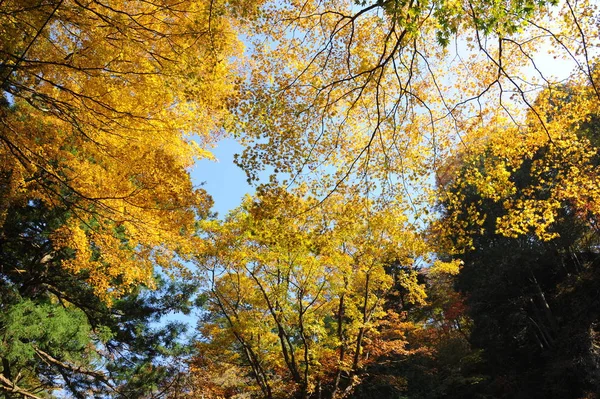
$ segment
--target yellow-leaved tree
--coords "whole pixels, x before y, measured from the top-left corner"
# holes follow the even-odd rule
[[[237,161],[253,180],[266,165],[272,166],[280,180],[292,185],[304,180],[318,180],[322,196],[334,190],[340,182],[358,183],[366,196],[382,195],[414,205],[420,211],[428,208],[436,199],[432,186],[446,157],[465,144],[463,137],[477,127],[525,131],[527,115],[536,120],[544,134],[554,137],[543,120],[543,110],[535,100],[544,89],[554,90],[560,86],[557,76],[572,74],[573,78],[585,82],[596,95],[598,91],[594,69],[598,41],[597,6],[594,2],[514,1],[390,1],[341,1],[269,2],[253,24],[253,61],[248,64],[248,78],[239,101],[235,103],[238,119],[235,126],[247,147]]]
[[[49,237],[53,248],[46,254],[52,259],[61,250],[72,254],[62,261],[62,267],[87,280],[104,299],[118,296],[137,283],[151,284],[154,263],[165,266],[173,263],[175,252],[182,254],[190,251],[194,223],[198,215],[206,214],[211,201],[204,191],[193,187],[188,172],[195,159],[211,157],[207,149],[227,114],[226,104],[234,89],[230,59],[241,50],[231,24],[231,15],[243,15],[249,3],[193,0],[125,1],[31,0],[21,1],[9,0],[0,2],[0,103],[0,227],[10,208],[30,204],[47,209],[61,210],[60,220]]]
[[[418,282],[414,266],[423,256],[425,245],[408,223],[406,217],[392,204],[377,204],[357,194],[354,187],[340,188],[336,194],[321,204],[301,190],[292,193],[278,187],[263,187],[255,198],[247,197],[241,207],[231,213],[224,222],[210,221],[205,223],[206,245],[197,258],[201,281],[208,285],[206,311],[201,327],[200,354],[192,365],[199,391],[206,395],[227,396],[244,392],[268,398],[296,396],[306,398],[318,395],[341,397],[358,382],[357,373],[365,363],[382,353],[404,352],[406,343],[401,324],[386,328],[383,318],[403,318],[385,305],[392,292],[403,290],[406,303],[425,303],[424,287]],[[386,333],[385,351],[378,337]],[[232,379],[233,374],[244,378]]]
[[[598,231],[600,188],[598,181],[598,109],[600,97],[591,84],[584,80],[575,79],[540,93],[535,104],[536,113],[530,112],[522,129],[511,128],[508,120],[496,120],[497,127],[492,126],[472,129],[464,137],[465,147],[448,160],[441,180],[439,197],[443,204],[445,217],[435,224],[441,236],[451,237],[452,242],[448,242],[444,252],[458,254],[475,249],[473,238],[485,234],[493,234],[513,238],[532,236],[537,240],[549,242],[561,236],[556,227],[561,219],[571,218],[589,226],[591,230]],[[593,81],[597,81],[598,71],[594,70],[592,74]],[[497,214],[493,218],[488,213]]]
[[[444,179],[440,180],[440,220],[434,224],[439,251],[464,264],[456,280],[456,287],[463,292],[474,326],[470,339],[482,352],[489,367],[490,393],[496,397],[501,391],[493,385],[508,380],[512,390],[526,396],[543,395],[547,397],[584,397],[598,391],[594,368],[590,366],[598,359],[595,349],[598,344],[595,288],[598,284],[599,200],[600,126],[598,113],[599,97],[589,79],[573,78],[540,93],[534,104],[536,112],[531,111],[519,130],[508,121],[497,120],[497,125],[474,128],[464,136],[465,148],[448,161]],[[597,81],[598,71],[591,70],[592,82]],[[533,382],[535,376],[540,376],[539,381]]]

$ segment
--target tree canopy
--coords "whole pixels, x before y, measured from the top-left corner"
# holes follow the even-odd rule
[[[600,216],[598,55],[600,18],[595,1],[523,0],[243,1],[189,0],[0,0],[0,396],[8,398],[201,398],[544,397],[589,397],[600,390],[598,311],[598,220]],[[245,148],[235,159],[256,189],[223,219],[212,213],[211,195],[190,177],[190,169],[199,159],[213,159],[210,150],[223,137],[235,137]],[[195,336],[187,334],[184,323],[166,320],[174,313],[197,316]]]
[[[256,199],[249,198],[222,223],[212,222],[207,227],[209,248],[204,248],[198,258],[200,274],[205,276],[209,299],[206,318],[200,331],[209,342],[199,347],[205,353],[197,371],[203,374],[206,362],[223,363],[247,374],[246,389],[253,385],[266,397],[279,397],[296,392],[300,397],[307,398],[316,391],[328,392],[335,397],[336,392],[351,387],[355,372],[369,359],[369,353],[381,351],[382,319],[392,317],[401,322],[402,316],[385,306],[385,300],[394,290],[403,289],[406,303],[424,303],[426,294],[417,280],[416,264],[423,255],[424,244],[392,205],[380,208],[363,198],[353,197],[351,188],[345,195],[336,191],[335,205],[311,209],[316,199],[302,200],[302,193],[289,193],[281,189],[260,192]],[[405,343],[400,324],[395,334],[389,334],[385,343],[387,350],[403,352]],[[403,265],[402,269],[393,269],[393,265]]]
[[[210,157],[207,149],[218,136],[218,127],[227,116],[226,103],[235,85],[229,60],[240,48],[225,8],[233,10],[243,5],[196,1],[169,1],[147,2],[46,0],[18,1],[0,1],[0,125],[0,309],[1,363],[0,388],[3,397],[48,397],[60,389],[76,397],[166,397],[166,388],[180,380],[181,369],[167,363],[188,352],[176,346],[181,327],[163,324],[161,328],[150,325],[169,311],[185,310],[193,290],[155,279],[155,273],[186,274],[181,262],[195,245],[195,223],[208,214],[212,199],[192,184],[188,170],[196,159]],[[173,286],[172,291],[162,288],[152,295],[147,289]]]
[[[0,214],[4,216],[11,205],[24,205],[32,199],[41,201],[46,207],[65,207],[64,223],[51,234],[54,248],[71,248],[77,255],[63,261],[63,266],[75,274],[85,272],[99,295],[112,296],[140,282],[149,283],[152,277],[151,262],[167,263],[175,249],[184,250],[196,216],[206,214],[210,201],[204,192],[193,188],[187,169],[195,159],[210,156],[206,149],[214,137],[214,132],[226,113],[224,104],[232,89],[233,82],[227,59],[237,52],[237,42],[225,18],[217,18],[225,4],[192,1],[130,2],[8,1],[2,2],[2,113],[1,154],[3,198]]]
[[[246,169],[250,179],[256,179],[266,166],[273,167],[282,182],[292,185],[301,180],[318,180],[322,196],[335,189],[336,184],[349,180],[363,183],[363,192],[405,197],[407,202],[419,202],[416,193],[430,194],[426,188],[441,172],[445,159],[465,144],[464,137],[473,129],[503,129],[509,126],[524,132],[526,114],[532,113],[551,140],[554,133],[548,132],[535,100],[541,91],[557,89],[561,82],[555,81],[540,58],[538,48],[572,70],[573,80],[585,82],[596,95],[594,44],[598,36],[594,3],[496,2],[394,1],[379,2],[296,2],[271,4],[254,24],[254,54],[238,107],[238,134],[247,147],[237,161]]]

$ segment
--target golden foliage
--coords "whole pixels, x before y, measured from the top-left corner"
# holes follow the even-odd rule
[[[410,267],[423,255],[424,245],[407,223],[407,219],[394,206],[380,207],[370,201],[355,195],[353,189],[340,190],[319,206],[317,201],[301,192],[291,193],[279,188],[261,189],[256,199],[247,197],[242,206],[231,214],[222,224],[212,220],[203,226],[212,245],[207,254],[197,255],[202,280],[210,285],[208,309],[209,317],[200,329],[207,343],[203,345],[205,353],[213,353],[217,347],[221,358],[213,360],[243,366],[266,397],[284,392],[296,391],[303,395],[315,391],[320,384],[333,384],[336,375],[341,372],[351,374],[361,366],[365,358],[364,346],[377,337],[387,312],[384,307],[387,296],[395,284],[407,292],[407,302],[424,303],[425,294],[414,273],[400,274],[394,279],[385,269],[393,261]],[[394,339],[401,348],[405,341],[399,336]]]
[[[503,210],[501,216],[486,225],[495,227],[492,233],[515,237],[532,234],[544,242],[558,237],[558,233],[553,227],[562,215],[569,214],[594,227],[600,215],[598,205],[600,189],[597,170],[598,156],[597,109],[600,101],[589,84],[583,85],[573,82],[551,91],[543,92],[537,99],[538,114],[529,116],[527,131],[522,133],[519,129],[488,130],[486,139],[471,148],[471,152],[463,155],[462,163],[455,165],[456,178],[441,189],[447,214],[439,230],[455,236],[454,252],[471,249],[473,236],[483,233],[487,217],[485,207],[496,206]]]
[[[207,149],[227,114],[225,104],[234,89],[229,59],[241,49],[224,13],[227,3],[194,0],[145,2],[53,0],[8,1],[1,2],[0,41],[2,92],[0,111],[0,183],[3,193],[0,216],[11,206],[38,200],[48,207],[59,207],[67,210],[65,223],[51,237],[57,250],[67,247],[75,253],[63,266],[75,273],[84,273],[98,294],[107,298],[120,294],[136,283],[151,284],[152,264],[171,265],[175,252],[187,253],[193,245],[190,239],[197,214],[205,215],[211,201],[204,191],[194,189],[187,171],[195,159],[211,157]]]

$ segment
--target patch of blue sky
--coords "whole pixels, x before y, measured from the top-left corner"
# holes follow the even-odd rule
[[[216,148],[212,152],[216,160],[203,159],[196,162],[191,172],[191,177],[195,186],[202,186],[213,199],[214,205],[212,210],[218,213],[218,217],[222,218],[226,216],[228,212],[240,205],[245,194],[254,194],[254,187],[249,184],[245,172],[234,163],[234,154],[243,152],[243,146],[231,138],[226,138],[217,143]]]

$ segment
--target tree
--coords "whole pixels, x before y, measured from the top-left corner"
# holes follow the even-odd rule
[[[384,308],[386,296],[395,286],[406,289],[406,303],[422,303],[425,294],[410,266],[422,255],[422,242],[403,222],[404,218],[394,207],[380,208],[366,199],[351,196],[352,188],[348,188],[346,196],[331,197],[326,206],[313,208],[319,202],[302,192],[290,193],[280,188],[263,188],[255,199],[249,198],[222,223],[210,222],[211,226],[205,226],[211,247],[199,254],[199,265],[209,286],[206,314],[201,330],[204,339],[199,344],[202,356],[196,364],[200,373],[206,372],[211,361],[241,370],[253,380],[250,386],[234,388],[228,381],[232,393],[239,389],[263,397],[288,397],[292,394],[303,398],[323,396],[339,397],[351,390],[357,381],[357,375],[371,354],[381,349],[377,337],[381,332],[381,320],[392,314]],[[386,340],[388,350],[403,350],[405,342],[400,334]],[[407,265],[407,269],[393,274],[386,273],[385,265],[391,260]],[[205,387],[210,387],[210,381],[205,381]]]
[[[459,262],[443,262],[437,259],[432,266],[419,270],[418,281],[424,285],[427,296],[427,303],[418,305],[405,303],[404,297],[406,290],[400,286],[387,297],[386,306],[404,317],[388,317],[384,322],[388,329],[402,332],[407,344],[403,351],[388,351],[387,333],[379,335],[375,346],[380,348],[381,355],[365,367],[365,376],[350,397],[354,399],[390,397],[428,398],[454,398],[477,397],[485,391],[487,377],[482,371],[481,350],[472,347],[469,341],[472,323],[467,314],[464,296],[454,290],[460,267]]]
[[[40,201],[48,208],[58,207],[67,209],[62,226],[53,231],[52,241],[55,248],[72,248],[78,255],[64,260],[61,266],[75,274],[84,273],[97,294],[110,300],[140,282],[151,284],[153,264],[169,265],[175,251],[186,252],[196,216],[205,214],[211,201],[204,191],[193,188],[187,170],[195,159],[210,156],[206,150],[226,113],[224,104],[233,91],[233,81],[227,60],[237,52],[238,46],[225,13],[226,3],[195,1],[124,2],[116,1],[29,0],[24,1],[3,1],[0,7],[1,62],[0,73],[1,83],[0,184],[3,192],[0,213],[0,224],[11,206],[24,206],[31,200]]]
[[[308,180],[319,181],[320,196],[333,191],[340,182],[352,182],[368,196],[382,195],[397,199],[401,197],[421,215],[432,203],[432,184],[446,158],[463,145],[463,139],[473,127],[482,126],[526,130],[525,119],[528,112],[543,126],[543,114],[534,101],[543,89],[555,90],[558,86],[537,58],[540,52],[552,55],[567,68],[574,68],[573,77],[587,83],[592,91],[596,91],[595,60],[592,49],[598,37],[595,6],[587,2],[563,2],[560,7],[551,2],[510,2],[400,1],[366,1],[330,2],[314,1],[268,4],[248,35],[256,34],[253,62],[248,65],[248,79],[235,108],[239,120],[235,127],[246,148],[238,160],[251,180],[258,179],[259,171],[272,167],[280,182],[291,185]]]
[[[33,201],[22,207],[11,207],[8,211],[0,235],[0,259],[2,278],[0,285],[0,389],[6,397],[26,397],[30,398],[53,397],[53,393],[60,389],[77,398],[98,397],[127,398],[163,398],[182,385],[185,369],[184,362],[192,347],[180,343],[185,326],[176,323],[159,322],[163,316],[171,312],[188,312],[197,287],[174,280],[160,278],[156,279],[156,292],[140,285],[126,296],[113,301],[110,307],[100,299],[81,275],[74,275],[60,266],[61,261],[72,256],[72,249],[55,249],[48,237],[62,222],[64,210],[47,208],[39,201]]]
[[[209,157],[208,149],[228,113],[225,105],[235,89],[230,59],[241,50],[231,25],[234,17],[251,11],[250,3],[203,1],[152,1],[7,0],[0,2],[0,343],[0,391],[3,397],[51,397],[58,388],[76,397],[165,397],[182,379],[182,363],[189,349],[176,342],[181,330],[175,323],[153,328],[151,324],[170,311],[188,310],[192,287],[165,281],[186,273],[181,262],[196,244],[195,223],[207,215],[212,201],[204,190],[193,187],[187,170],[196,159]],[[159,288],[153,295],[148,289]]]
[[[463,261],[464,267],[458,278],[459,287],[466,295],[474,326],[471,338],[473,344],[485,350],[488,371],[494,378],[488,389],[493,396],[528,397],[578,397],[598,390],[595,326],[599,317],[590,287],[596,285],[598,276],[597,183],[598,148],[597,143],[597,97],[592,86],[575,81],[566,83],[561,90],[543,92],[537,100],[538,115],[530,115],[527,134],[512,130],[478,132],[471,152],[460,155],[460,161],[452,164],[451,180],[443,182],[443,215],[437,231],[447,238],[445,250]]]

